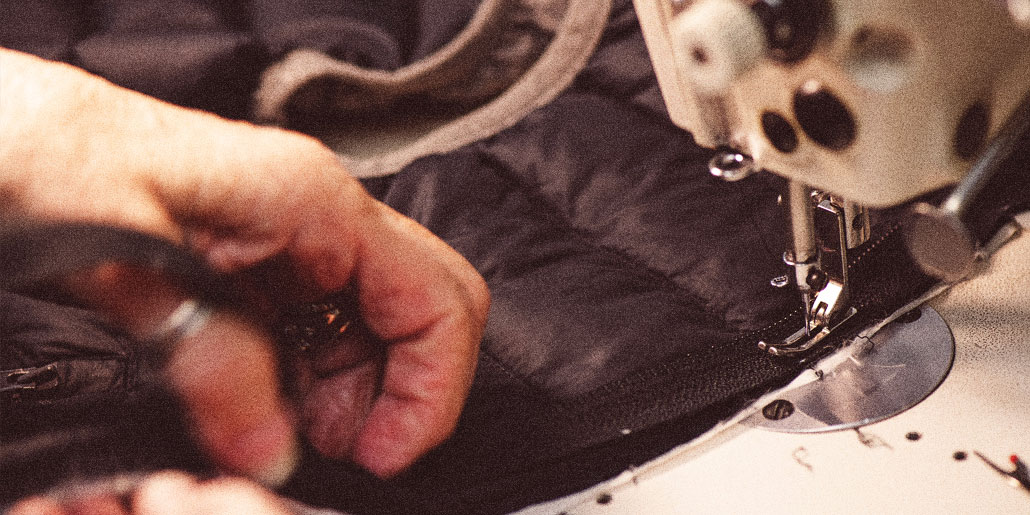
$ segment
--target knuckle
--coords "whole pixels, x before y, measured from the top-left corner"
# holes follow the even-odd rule
[[[491,296],[488,285],[484,278],[473,270],[471,273],[463,275],[459,281],[460,300],[459,301],[461,310],[473,321],[473,325],[479,330],[485,323],[486,318],[491,302]]]
[[[478,309],[479,313],[484,314],[488,311],[491,301],[491,294],[486,279],[477,273],[472,279],[471,283],[468,287],[473,303]]]

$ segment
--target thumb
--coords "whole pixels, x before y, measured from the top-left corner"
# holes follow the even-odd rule
[[[183,401],[199,442],[216,464],[233,472],[248,476],[268,486],[277,486],[289,478],[299,459],[299,450],[291,417],[279,389],[275,356],[268,336],[241,317],[217,310],[179,341],[170,343],[170,355],[165,366],[165,375],[170,385]],[[95,307],[143,341],[190,297],[154,272],[117,265],[110,265],[75,279],[72,289]]]

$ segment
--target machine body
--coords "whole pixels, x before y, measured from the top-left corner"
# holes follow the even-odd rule
[[[967,173],[979,151],[995,135],[1030,88],[1030,19],[1023,1],[1008,0],[634,0],[671,119],[692,133],[699,144],[713,148],[728,147],[752,157],[758,167],[872,208],[892,206],[959,181]]]
[[[795,271],[792,282],[799,292],[804,316],[802,327],[787,337],[759,341],[758,347],[775,356],[803,355],[819,348],[829,335],[857,313],[850,301],[849,252],[863,245],[870,237],[868,208],[895,207],[959,183],[942,205],[917,204],[907,231],[910,253],[925,272],[952,283],[971,274],[974,261],[987,255],[1018,231],[1011,211],[1030,207],[1030,194],[995,199],[999,185],[1030,192],[1030,173],[999,170],[1030,138],[1030,11],[1023,0],[634,0],[671,120],[691,133],[699,144],[720,150],[710,164],[711,173],[727,180],[740,180],[757,171],[769,171],[790,179],[783,199],[791,222],[793,244],[783,255]],[[922,347],[934,357],[911,355],[889,366],[934,378],[914,392],[901,388],[894,398],[828,428],[854,427],[908,408],[910,399],[926,397],[948,373],[955,345],[943,320],[927,330],[938,335]],[[888,389],[921,381],[900,381],[883,366],[848,372],[865,374],[861,383]],[[817,234],[817,228],[836,227],[833,235]],[[816,224],[819,215],[831,217],[831,224]],[[831,244],[832,263],[822,253]],[[919,364],[941,363],[922,372]]]

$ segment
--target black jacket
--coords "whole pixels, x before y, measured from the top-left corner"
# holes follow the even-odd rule
[[[775,361],[756,348],[757,337],[800,326],[797,293],[770,285],[771,278],[791,273],[782,259],[788,225],[778,203],[781,181],[763,174],[733,184],[710,176],[705,165],[712,154],[668,121],[630,1],[616,1],[599,45],[576,79],[560,96],[505,131],[452,152],[421,158],[394,175],[365,181],[372,194],[431,229],[469,259],[486,278],[494,295],[475,384],[456,434],[400,477],[384,483],[346,465],[311,456],[284,492],[311,503],[368,512],[489,513],[510,510],[587,487],[692,439],[761,393],[792,378],[805,365],[797,360]],[[414,0],[389,2],[396,10],[369,7],[368,2],[249,2],[244,10],[229,9],[230,2],[196,0],[162,10],[164,29],[142,36],[134,22],[151,2],[80,2],[70,11],[63,2],[24,2],[19,23],[7,23],[2,42],[71,62],[162,98],[237,116],[246,115],[248,96],[261,69],[291,46],[311,44],[385,70],[439,46],[468,17],[476,2],[431,2],[440,16],[426,25],[440,31],[413,29],[428,18],[410,14],[430,11]],[[889,312],[929,284],[926,278],[897,264],[900,242],[893,223],[882,223],[874,243],[887,258],[868,257],[855,271],[897,269],[890,282],[856,294],[871,317]],[[333,19],[364,39],[364,53],[345,49],[336,37],[314,42],[284,33],[290,24],[264,25],[268,11],[300,16],[305,7],[323,9],[334,4]],[[159,72],[131,68],[145,50],[170,60],[183,79],[168,83]],[[118,451],[122,454],[159,454],[151,448]],[[126,55],[105,49],[104,44],[126,49]],[[189,41],[206,43],[177,53]],[[90,451],[74,459],[91,463]]]

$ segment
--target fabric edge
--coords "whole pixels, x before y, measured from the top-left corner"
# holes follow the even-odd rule
[[[533,111],[552,100],[568,87],[586,64],[599,42],[610,15],[612,0],[570,0],[566,12],[555,36],[542,55],[519,80],[491,102],[425,135],[409,145],[380,157],[362,160],[340,154],[340,159],[354,176],[360,178],[382,177],[394,174],[420,157],[450,151],[493,135],[512,126]]]

